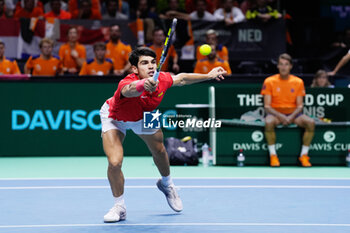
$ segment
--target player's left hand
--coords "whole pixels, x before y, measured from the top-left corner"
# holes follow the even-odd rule
[[[227,71],[221,67],[219,66],[220,67],[213,68],[208,74],[210,79],[217,79],[215,80],[219,81],[224,79],[223,75],[227,74]]]
[[[159,82],[158,80],[156,81],[154,81],[153,77],[151,77],[147,79],[146,80],[144,84],[144,89],[149,92],[151,92],[151,93],[155,91],[157,87]]]

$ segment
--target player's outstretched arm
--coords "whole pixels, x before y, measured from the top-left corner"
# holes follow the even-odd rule
[[[222,79],[224,79],[223,74],[224,76],[227,72],[226,70],[221,67],[217,67],[213,69],[208,73],[207,74],[191,73],[181,73],[174,76],[173,77],[173,86],[180,86],[187,85],[204,81],[215,79],[219,81]]]
[[[153,77],[136,81],[135,81],[123,87],[121,94],[125,97],[130,98],[140,96],[144,90],[148,91],[149,92],[154,92],[156,89],[159,82],[153,80]]]

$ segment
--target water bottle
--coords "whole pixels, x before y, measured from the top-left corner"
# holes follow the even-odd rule
[[[347,167],[350,167],[350,149],[348,149],[348,155],[346,157],[346,163]]]
[[[237,166],[239,167],[243,167],[244,165],[245,160],[245,156],[243,155],[243,151],[241,148],[240,151],[237,157]]]
[[[202,147],[202,162],[204,167],[208,167],[209,163],[209,148],[207,143],[205,143]]]

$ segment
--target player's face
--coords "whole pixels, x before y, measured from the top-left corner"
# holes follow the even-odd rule
[[[292,68],[292,64],[287,60],[283,59],[279,59],[278,65],[277,65],[279,72],[282,76],[289,75]]]
[[[102,48],[97,48],[95,51],[95,56],[97,60],[103,60],[105,56],[106,52],[106,50]]]
[[[2,44],[0,44],[0,57],[3,57],[4,55],[5,50],[5,46]]]
[[[133,66],[132,68],[134,73],[138,74],[138,75],[141,79],[153,77],[154,74],[156,69],[156,59],[150,56],[141,56],[137,65],[137,67]]]
[[[51,44],[47,43],[43,43],[41,49],[42,54],[45,56],[50,56],[52,52],[53,47],[52,46]]]

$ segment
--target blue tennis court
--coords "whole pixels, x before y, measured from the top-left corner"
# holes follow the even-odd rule
[[[103,216],[113,204],[113,200],[107,179],[101,178],[36,178],[32,179],[10,178],[4,178],[0,180],[0,231],[5,233],[26,232],[30,233],[63,232],[75,233],[82,232],[213,232],[309,232],[328,233],[330,232],[350,232],[350,219],[348,214],[350,207],[350,179],[332,178],[184,178],[175,179],[175,183],[179,189],[179,193],[183,201],[184,209],[182,213],[175,213],[169,207],[162,193],[155,186],[157,178],[126,178],[125,192],[127,211],[127,217],[126,221],[110,224],[103,223]]]

